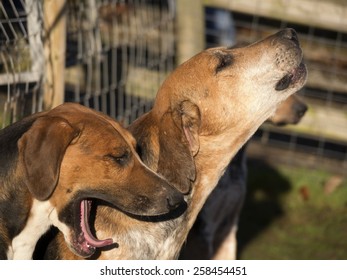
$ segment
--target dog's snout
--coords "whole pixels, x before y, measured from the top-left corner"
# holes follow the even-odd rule
[[[308,108],[306,104],[302,103],[298,104],[293,105],[295,106],[295,109],[297,116],[301,118],[306,112]]]
[[[279,32],[279,36],[281,36],[286,39],[292,40],[293,39],[297,39],[296,31],[294,29],[288,28],[286,29],[285,29]]]
[[[296,32],[295,30],[291,28],[287,28],[277,33],[277,34],[280,38],[285,39],[292,41],[296,44],[298,45],[299,43],[298,37]]]
[[[168,197],[167,198],[167,202],[168,208],[169,210],[173,210],[177,208],[185,202],[183,194],[179,193],[180,192],[176,192]]]

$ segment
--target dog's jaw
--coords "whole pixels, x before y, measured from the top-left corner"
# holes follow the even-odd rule
[[[74,227],[73,227],[60,220],[58,213],[61,211],[51,205],[49,217],[50,223],[51,224],[58,228],[61,234],[57,234],[57,241],[62,245],[56,249],[55,245],[60,246],[56,244],[49,248],[45,257],[56,259],[56,258],[63,259],[76,259],[82,260],[93,256],[97,248],[104,247],[113,244],[113,239],[107,238],[113,234],[111,232],[106,238],[102,239],[93,236],[89,227],[88,222],[90,214],[90,210],[91,204],[89,199],[81,199],[70,205],[70,212],[73,208],[73,214],[69,214],[74,222]],[[102,231],[99,235],[103,235]],[[112,210],[114,208],[108,208]]]
[[[110,245],[114,242],[113,241],[110,237],[104,240],[100,240],[94,237],[90,230],[89,223],[90,210],[92,201],[90,200],[82,200],[80,204],[81,210],[81,216],[80,220],[81,232],[83,235],[86,242],[87,247],[91,246],[96,248],[103,247]]]
[[[113,244],[113,239],[109,238],[102,240],[97,239],[91,232],[89,225],[89,220],[92,201],[91,200],[83,199],[80,203],[80,220],[79,218],[80,229],[74,238],[72,238],[72,248],[75,252],[77,254],[83,257],[89,257],[95,253],[96,248],[105,247],[109,245]]]
[[[58,211],[54,208],[51,212],[49,216],[52,223],[55,226],[64,234],[64,238],[70,249],[72,251],[77,255],[83,258],[87,258],[91,256],[95,253],[96,248],[105,247],[109,245],[113,244],[113,240],[109,238],[99,240],[92,234],[89,226],[89,222],[91,206],[92,201],[88,199],[81,199],[70,205],[65,211],[69,211],[69,217],[73,217],[71,221],[67,223],[58,218]],[[70,222],[74,224],[69,226]]]

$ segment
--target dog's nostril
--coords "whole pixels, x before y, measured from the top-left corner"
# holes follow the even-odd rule
[[[305,114],[308,108],[307,106],[303,104],[304,105],[301,105],[297,106],[296,111],[297,109],[297,114],[301,117]]]
[[[287,74],[289,75],[285,75],[281,80],[279,80],[275,87],[276,92],[277,91],[281,91],[287,89],[292,81],[293,75],[291,74]]]

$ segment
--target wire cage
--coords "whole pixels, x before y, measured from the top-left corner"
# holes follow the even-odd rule
[[[0,122],[2,127],[18,120],[22,117],[40,110],[40,88],[43,76],[43,47],[42,42],[41,15],[42,15],[40,2],[31,0],[23,1],[3,0],[0,4],[0,113]]]
[[[77,102],[104,112],[126,124],[132,121],[145,112],[150,109],[157,90],[165,77],[174,67],[175,46],[174,23],[174,7],[169,1],[68,1],[68,24],[66,62],[66,93],[65,100]]]
[[[132,121],[150,108],[157,90],[165,77],[174,68],[175,50],[174,18],[175,10],[174,2],[170,0],[163,1],[153,0],[113,1],[91,0],[79,1],[65,1],[60,10],[55,12],[53,21],[59,21],[63,15],[66,19],[66,45],[64,74],[59,73],[54,79],[63,81],[65,87],[63,100],[80,103],[104,112],[126,124]],[[45,12],[42,7],[47,2],[32,0],[23,1],[17,0],[5,0],[0,3],[0,94],[1,122],[3,127],[27,115],[44,109],[44,98],[45,90],[44,81],[46,77],[45,60],[52,60],[45,52],[44,45],[48,41],[49,30],[45,29],[44,22]],[[54,47],[54,43],[49,43],[48,50]]]
[[[177,50],[185,41],[192,38],[177,37],[179,15],[178,0],[74,0],[70,1],[58,0],[64,3],[61,9],[54,12],[53,25],[63,17],[66,21],[66,38],[62,40],[65,44],[63,73],[58,73],[55,79],[60,79],[64,87],[62,101],[77,102],[104,112],[126,125],[151,108],[156,92],[165,78],[176,66]],[[253,42],[286,27],[295,28],[302,44],[309,73],[308,85],[298,93],[308,102],[309,110],[299,125],[282,128],[265,125],[255,134],[250,151],[261,151],[265,147],[279,148],[287,153],[281,159],[288,162],[299,161],[311,166],[319,166],[324,163],[326,167],[344,170],[347,165],[347,119],[346,115],[347,101],[347,63],[347,30],[344,20],[347,5],[339,2],[320,1],[320,5],[328,11],[320,21],[312,19],[304,12],[310,1],[306,1],[298,10],[298,0],[273,6],[274,0],[268,2],[256,1],[246,4],[241,1],[208,0],[199,2],[205,18],[203,35],[206,46],[244,44]],[[29,114],[46,109],[45,102],[47,71],[47,60],[53,60],[48,54],[55,45],[48,45],[50,29],[45,26],[44,19],[47,13],[44,8],[49,1],[27,0],[5,0],[0,2],[0,122],[3,127]]]

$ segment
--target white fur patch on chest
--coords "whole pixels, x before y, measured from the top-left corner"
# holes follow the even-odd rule
[[[34,198],[33,203],[28,220],[23,230],[12,241],[12,245],[9,251],[8,256],[9,259],[31,259],[37,242],[42,235],[48,230],[51,224],[49,217],[50,213],[53,209],[53,207],[49,201],[39,201]]]

